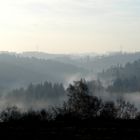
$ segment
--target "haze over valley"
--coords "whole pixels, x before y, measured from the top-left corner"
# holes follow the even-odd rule
[[[27,52],[19,53],[1,52],[0,55],[0,95],[1,107],[3,107],[11,104],[23,108],[29,108],[34,106],[36,108],[42,108],[54,104],[60,104],[64,100],[66,100],[66,90],[69,85],[70,84],[81,79],[85,79],[89,84],[89,89],[92,95],[95,95],[105,99],[106,100],[113,100],[120,97],[123,97],[139,106],[138,100],[140,90],[139,85],[140,85],[139,74],[139,69],[140,53],[125,53],[119,52],[101,55],[98,55],[94,53],[78,54],[80,55],[70,54],[52,54],[40,52]],[[119,81],[117,81],[119,77]]]

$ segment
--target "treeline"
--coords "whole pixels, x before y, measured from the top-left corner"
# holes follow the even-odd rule
[[[89,92],[87,84],[85,80],[82,80],[74,82],[74,84],[70,84],[68,88],[67,89],[67,100],[63,102],[63,104],[62,105],[49,107],[49,108],[36,111],[31,109],[25,112],[23,110],[22,112],[16,107],[9,107],[2,111],[1,111],[0,115],[1,121],[7,122],[18,121],[22,122],[52,121],[65,121],[86,120],[92,120],[96,119],[103,120],[116,120],[120,119],[124,120],[125,119],[129,120],[134,119],[140,119],[140,113],[133,103],[132,105],[131,103],[126,101],[121,98],[115,101],[103,101],[102,99],[92,95]],[[32,86],[28,89],[34,89]]]
[[[65,92],[65,90],[62,84],[57,83],[55,84],[50,83],[52,82],[47,82],[46,80],[46,82],[39,84],[30,84],[27,88],[23,88],[12,90],[14,91],[9,92],[8,97],[15,98],[23,100],[23,99],[26,100],[46,100],[47,98],[49,99],[53,99],[57,98],[58,99],[66,95]]]
[[[12,90],[8,92],[2,92],[0,95],[0,101],[1,105],[0,108],[4,108],[7,106],[16,106],[21,109],[27,110],[31,108],[37,110],[41,108],[45,108],[50,105],[54,105],[61,104],[65,99],[67,97],[65,88],[64,87],[61,83],[56,83],[54,84],[50,82],[46,81],[46,82],[35,84],[31,84],[26,87],[20,87],[22,88]]]
[[[111,92],[122,93],[126,93],[139,92],[140,90],[140,78],[139,78],[135,76],[131,76],[133,77],[125,78],[121,77],[117,77],[113,82],[111,86],[110,84],[107,89],[107,91]]]
[[[124,66],[119,65],[111,68],[106,71],[103,71],[100,75],[100,77],[107,80],[108,79],[112,79],[112,84],[108,86],[108,91],[111,92],[119,92],[123,93],[128,92],[136,92],[140,91],[140,72],[139,74],[140,68],[140,60],[137,60],[132,63],[128,63]]]

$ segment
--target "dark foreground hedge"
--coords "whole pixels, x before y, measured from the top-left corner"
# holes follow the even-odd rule
[[[70,120],[72,121],[52,121],[48,122],[44,121],[37,122],[35,123],[31,122],[25,123],[27,122],[13,122],[1,123],[0,126],[0,133],[1,137],[7,138],[22,139],[20,138],[28,139],[26,138],[37,139],[77,139],[84,140],[82,139],[88,140],[92,140],[90,139],[97,140],[139,140],[140,138],[140,121],[136,120],[91,120],[75,121],[77,122]]]

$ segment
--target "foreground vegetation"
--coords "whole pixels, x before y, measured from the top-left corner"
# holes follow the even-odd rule
[[[139,139],[140,137],[140,125],[139,127],[140,121],[140,114],[137,108],[132,104],[122,99],[118,99],[116,102],[110,101],[105,101],[95,96],[93,96],[89,93],[88,88],[86,81],[82,80],[80,81],[74,82],[74,84],[69,86],[67,90],[68,99],[62,105],[36,111],[34,110],[29,110],[25,112],[21,111],[16,107],[10,107],[2,111],[0,116],[1,120],[0,129],[2,135],[7,137],[11,137],[11,136],[15,137],[19,136],[36,138],[39,139],[45,137],[50,138],[64,138],[69,139],[73,138],[80,139]]]
[[[102,120],[103,119],[112,120],[121,119],[125,120],[132,119],[130,120],[139,119],[140,117],[140,112],[138,112],[138,110],[135,106],[135,105],[128,102],[121,98],[120,98],[115,101],[104,101],[100,98],[92,95],[89,92],[88,87],[85,80],[79,80],[81,81],[77,81],[72,85],[71,83],[67,89],[67,95],[68,97],[66,101],[64,101],[62,105],[49,107],[49,108],[36,111],[31,109],[25,112],[21,111],[16,107],[9,107],[2,111],[0,116],[1,120],[5,122],[10,121],[38,121],[42,121],[59,120],[57,119],[66,120],[71,120],[75,119],[80,120],[98,119]]]

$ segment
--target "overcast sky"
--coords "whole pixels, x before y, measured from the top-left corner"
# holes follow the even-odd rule
[[[123,50],[124,51],[140,51],[140,0],[0,0],[0,51],[15,51],[19,52],[24,51],[43,51],[51,53],[72,53],[95,52],[102,53],[106,52]]]

